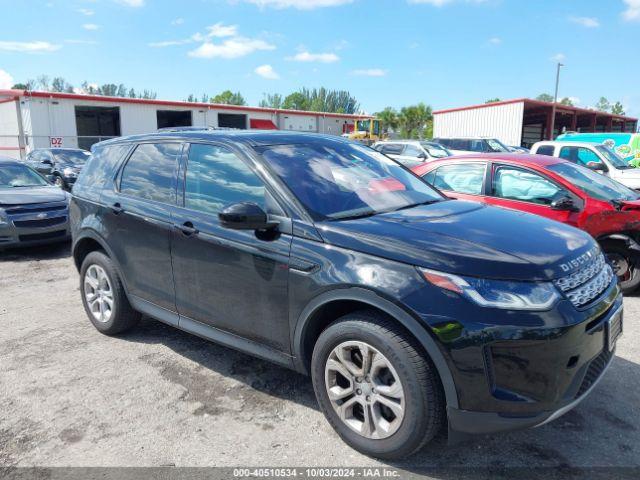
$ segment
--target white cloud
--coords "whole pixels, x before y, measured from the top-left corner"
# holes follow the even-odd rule
[[[9,73],[4,70],[0,69],[0,89],[9,89],[14,85],[14,81],[12,76]]]
[[[172,21],[171,20],[171,25],[177,26],[175,25],[180,25],[184,24],[184,19],[182,18],[177,18]]]
[[[357,69],[350,72],[354,75],[360,76],[377,77],[382,77],[386,75],[388,71],[378,68],[373,68],[369,69]]]
[[[92,16],[96,13],[93,10],[85,8],[82,8],[78,9],[78,12],[86,16]]]
[[[220,38],[237,36],[237,25],[225,25],[219,22],[211,26],[207,27],[207,38]]]
[[[589,17],[579,17],[573,16],[569,17],[569,21],[573,22],[586,28],[597,28],[601,25],[597,18]]]
[[[98,25],[90,23],[88,23],[82,25],[82,28],[89,31],[94,31],[99,29],[100,28]]]
[[[145,0],[115,0],[116,2],[121,4],[125,6],[136,8],[143,7],[145,3]]]
[[[306,51],[302,51],[291,57],[289,57],[286,59],[301,62],[310,62],[331,63],[339,61],[339,56],[334,53],[313,53]]]
[[[558,53],[549,59],[555,62],[562,62],[566,60],[566,55],[562,53]]]
[[[626,5],[627,5],[627,9],[623,13],[623,18],[628,21],[636,21],[640,20],[640,0],[623,0]]]
[[[277,47],[268,43],[263,40],[240,37],[234,37],[217,44],[207,41],[194,50],[187,52],[189,56],[197,58],[203,58],[207,59],[216,58],[232,59],[248,55],[256,51],[265,50],[273,50]]]
[[[94,40],[76,39],[65,39],[64,42],[68,44],[85,45],[94,45],[98,43]]]
[[[488,42],[492,45],[499,45],[502,43],[502,39],[498,37],[493,37],[488,40]]]
[[[266,64],[260,66],[255,69],[255,73],[260,76],[266,79],[270,79],[275,80],[280,78],[279,74],[275,71],[271,65]]]
[[[183,45],[191,42],[191,40],[186,39],[188,40],[174,40],[155,42],[148,43],[148,46],[155,48],[162,48],[172,46]]]
[[[294,8],[304,10],[309,10],[317,8],[338,6],[354,2],[351,0],[245,0],[246,2],[254,4],[260,7],[289,8]]]
[[[0,51],[6,51],[28,53],[50,53],[60,49],[61,45],[52,44],[48,42],[42,41],[21,42],[11,41],[0,41]]]

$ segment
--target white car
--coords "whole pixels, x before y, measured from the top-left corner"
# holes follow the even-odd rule
[[[581,165],[605,175],[634,190],[640,190],[640,170],[631,166],[621,157],[606,145],[583,142],[561,141],[542,141],[533,145],[530,153],[557,157]]]
[[[448,157],[453,155],[448,149],[443,146],[433,142],[412,140],[398,140],[396,141],[389,141],[377,142],[371,147],[382,153],[399,162],[409,168],[416,166],[424,162]]]
[[[454,138],[434,138],[433,141],[445,147],[455,155],[465,155],[471,153],[509,153],[510,149],[496,138],[482,137],[456,137]]]

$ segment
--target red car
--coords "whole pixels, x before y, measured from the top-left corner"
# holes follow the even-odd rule
[[[584,167],[556,158],[537,155],[507,154],[485,154],[453,157],[418,165],[411,170],[448,196],[457,199],[470,200],[544,216],[585,230],[597,240],[613,264],[624,292],[628,293],[637,288],[640,282],[640,195],[619,183]]]

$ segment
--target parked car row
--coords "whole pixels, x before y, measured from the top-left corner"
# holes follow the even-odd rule
[[[525,156],[494,154],[473,160],[448,158],[424,162],[414,168],[427,176],[428,183],[379,151],[337,137],[279,132],[200,132],[162,132],[112,140],[94,146],[93,154],[74,186],[70,207],[73,258],[80,274],[80,295],[89,320],[100,332],[112,336],[135,327],[142,314],[195,334],[310,375],[320,408],[340,437],[353,448],[376,457],[393,460],[416,452],[446,425],[451,435],[488,433],[542,425],[571,410],[591,392],[611,362],[624,321],[620,285],[593,236],[566,223],[598,225],[597,213],[606,209],[604,195],[615,195],[620,221],[637,206],[632,192],[611,180],[608,186],[582,190],[564,183],[564,168],[576,175],[576,182],[586,175],[600,176],[563,160],[541,157],[529,166]],[[566,217],[564,224],[539,215],[526,215],[514,208],[495,208],[490,200],[495,193],[505,200],[551,208]],[[405,141],[399,155],[412,145],[425,158],[439,148]]]

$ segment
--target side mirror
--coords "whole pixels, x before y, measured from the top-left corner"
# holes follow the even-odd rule
[[[426,154],[423,152],[422,152],[416,157],[422,160],[426,160],[428,158]]]
[[[279,224],[276,222],[269,222],[267,214],[261,207],[254,203],[248,202],[242,202],[229,205],[224,208],[218,215],[221,225],[225,228],[237,230],[265,230],[273,228]]]
[[[563,194],[551,201],[550,207],[554,210],[565,211],[569,211],[573,212],[578,211],[578,209],[575,204],[573,200],[570,196]]]
[[[603,163],[599,162],[587,162],[586,167],[594,171],[604,172],[608,171],[606,167]]]
[[[51,160],[48,159],[42,160],[41,164],[42,163],[44,165],[52,166],[53,164],[53,162]]]

